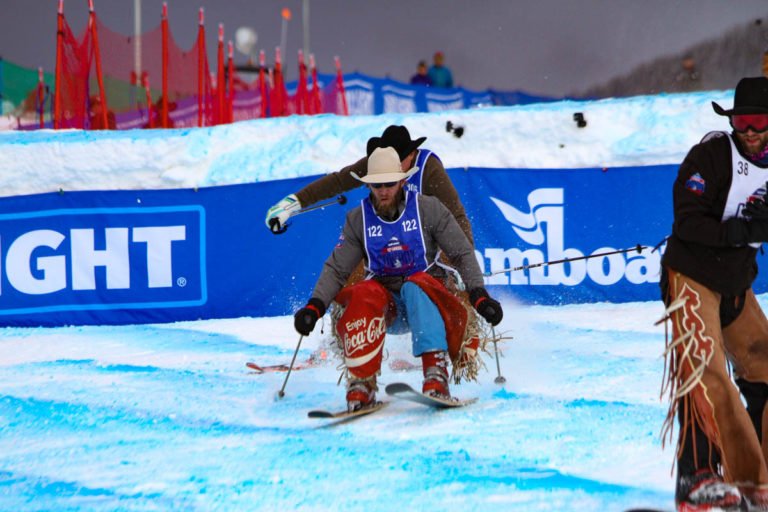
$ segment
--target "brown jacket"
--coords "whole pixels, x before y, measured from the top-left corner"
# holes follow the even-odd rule
[[[433,154],[426,161],[423,171],[423,185],[422,194],[435,197],[441,201],[453,215],[472,246],[474,247],[474,240],[470,223],[457,192],[450,179],[441,161]],[[364,185],[351,174],[354,173],[361,177],[367,175],[367,156],[338,171],[326,175],[314,181],[295,194],[303,208],[320,201]]]

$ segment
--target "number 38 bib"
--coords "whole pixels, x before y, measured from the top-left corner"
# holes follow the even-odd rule
[[[743,209],[749,201],[756,199],[764,199],[766,195],[766,181],[768,177],[768,172],[764,169],[749,163],[738,151],[732,137],[729,136],[732,158],[732,180],[722,218],[723,222],[732,217],[743,217]],[[754,248],[760,248],[761,242],[748,244]]]
[[[365,246],[368,262],[368,269],[372,274],[380,276],[407,276],[427,268],[426,252],[421,227],[418,205],[419,194],[411,193],[406,193],[405,208],[399,218],[391,222],[384,220],[377,216],[369,198],[362,200],[363,222],[365,237]]]

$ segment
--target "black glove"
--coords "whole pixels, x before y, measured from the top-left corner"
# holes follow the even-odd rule
[[[764,199],[754,199],[756,200],[749,201],[744,208],[743,213],[750,219],[754,221],[764,221],[768,220],[768,206]]]
[[[750,243],[764,242],[768,242],[768,219],[764,220],[753,219],[749,221],[744,219],[732,217],[728,219],[724,224],[726,232],[726,241],[728,245],[737,247],[746,245]]]
[[[470,291],[469,296],[471,304],[484,319],[494,326],[499,324],[503,317],[503,312],[499,302],[491,298],[484,288],[478,287]]]
[[[304,336],[308,336],[313,330],[318,319],[324,315],[326,307],[321,300],[316,298],[311,298],[306,305],[295,313],[294,318],[294,326],[297,332]]]

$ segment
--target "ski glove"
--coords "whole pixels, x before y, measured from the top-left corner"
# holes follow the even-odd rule
[[[768,220],[768,206],[764,199],[756,199],[747,203],[743,211],[744,214],[750,219],[754,221],[764,221]]]
[[[750,221],[741,218],[731,217],[724,223],[726,240],[727,245],[738,247],[744,246],[750,243],[768,242],[768,219],[764,220],[754,219]]]
[[[499,302],[491,298],[485,289],[480,287],[471,290],[469,294],[469,298],[472,305],[483,318],[493,326],[498,325],[503,317],[503,313],[502,308]]]
[[[326,307],[321,300],[316,298],[311,298],[306,305],[295,313],[294,318],[294,326],[297,332],[303,336],[308,336],[313,330],[318,319],[324,315]]]
[[[285,232],[288,226],[286,223],[290,217],[296,214],[302,207],[297,197],[293,193],[280,201],[268,210],[265,222],[267,227],[271,230],[273,234],[280,234]]]

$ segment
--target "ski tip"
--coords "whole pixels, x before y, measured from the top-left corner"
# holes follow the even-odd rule
[[[350,419],[367,415],[377,411],[385,407],[389,403],[380,401],[369,407],[352,412],[345,410],[335,412],[323,410],[312,410],[307,413],[308,418],[321,419],[335,419],[337,420]]]
[[[385,386],[385,390],[386,394],[391,395],[395,395],[400,393],[409,392],[414,392],[419,393],[408,384],[400,382],[395,383],[391,383]]]
[[[331,411],[319,410],[312,410],[308,412],[307,416],[310,418],[331,418],[335,417],[335,413],[329,412]]]
[[[254,372],[259,374],[264,373],[264,369],[260,366],[255,363],[251,362],[246,362],[245,366]]]

